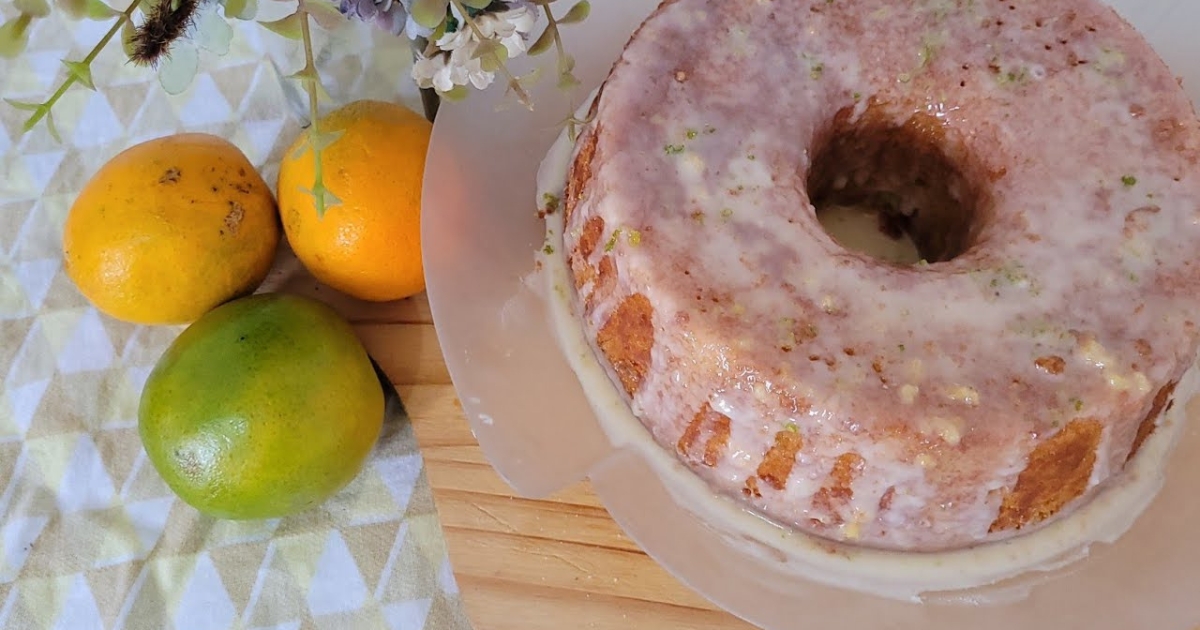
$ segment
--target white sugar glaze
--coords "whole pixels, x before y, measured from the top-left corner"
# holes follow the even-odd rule
[[[1086,556],[1091,544],[1115,542],[1148,506],[1163,483],[1162,473],[1174,444],[1185,423],[1185,404],[1200,388],[1200,369],[1190,368],[1175,390],[1178,403],[1161,419],[1158,430],[1143,444],[1141,455],[1089,503],[1069,517],[1025,536],[958,551],[911,553],[880,550],[833,543],[772,522],[716,492],[658,443],[631,411],[606,367],[596,359],[596,348],[584,334],[570,272],[563,256],[563,213],[553,212],[546,215],[546,247],[538,254],[539,270],[529,286],[543,291],[551,326],[565,356],[580,380],[596,417],[615,448],[634,448],[649,462],[679,503],[720,534],[739,552],[778,563],[785,571],[809,581],[904,601],[935,601],[976,605],[1003,602],[1024,597],[1032,587]],[[548,200],[561,199],[574,146],[565,130],[552,146],[537,175],[537,207],[546,209]],[[594,94],[580,107],[579,116],[585,114]]]
[[[613,283],[602,292],[586,283],[578,316],[593,339],[627,298],[640,294],[653,308],[653,343],[644,377],[626,403],[665,449],[675,449],[706,407],[729,419],[724,437],[702,422],[698,445],[716,444],[711,462],[685,452],[692,471],[718,490],[782,523],[834,540],[885,549],[935,551],[1003,540],[1054,523],[1097,496],[1122,468],[1157,394],[1180,379],[1196,357],[1200,278],[1196,254],[1200,236],[1200,125],[1174,78],[1132,28],[1099,2],[1056,0],[1036,3],[954,0],[759,1],[683,0],[665,5],[633,38],[602,89],[594,122],[582,132],[598,137],[590,175],[557,251],[576,256],[587,220],[604,219],[598,246],[572,263],[593,270],[608,258]],[[947,152],[987,190],[968,248],[959,256],[923,266],[889,266],[839,247],[816,222],[803,174],[815,163],[811,148],[838,116],[931,128]],[[1002,527],[998,515],[1038,448],[1076,422],[1098,428],[1080,494],[1048,518]],[[818,500],[844,455],[858,457],[853,484],[840,502]],[[779,477],[763,473],[763,467],[788,430],[804,440]],[[856,180],[873,176],[864,168],[847,176]]]

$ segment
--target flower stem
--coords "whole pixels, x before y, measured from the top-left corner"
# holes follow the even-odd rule
[[[565,49],[562,40],[560,31],[558,27],[558,22],[551,9],[548,1],[544,1],[540,2],[548,21],[547,28],[551,30],[558,58],[562,59],[565,54]]]
[[[498,53],[492,52],[490,54],[495,61],[499,69],[507,79],[509,86],[517,95],[518,101],[529,109],[533,110],[533,105],[526,90],[522,87],[518,79],[512,74],[504,60],[500,59]],[[465,7],[460,0],[449,0],[462,16],[463,20],[481,42],[487,40]]]
[[[319,78],[315,65],[310,24],[309,20],[310,16],[302,1],[298,9],[301,14],[300,26],[305,56],[305,65],[300,74],[308,95],[310,122],[308,130],[309,144],[313,152],[314,166],[314,180],[311,191],[315,204],[318,217],[322,217],[326,210],[326,191],[323,181],[323,165],[322,154],[324,143],[318,129],[318,107],[317,82]]]
[[[131,21],[133,13],[141,4],[143,0],[133,0],[129,6],[117,16],[117,20],[82,61],[83,65],[90,65],[99,54],[111,41],[127,21]],[[57,102],[77,80],[77,75],[69,72],[67,77],[46,102],[33,113],[25,124],[25,129],[30,129],[43,119]]]

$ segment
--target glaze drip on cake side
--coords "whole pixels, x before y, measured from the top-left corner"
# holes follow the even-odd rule
[[[1200,221],[1200,125],[1173,76],[1132,29],[1098,1],[1029,3],[924,1],[902,10],[883,1],[742,2],[676,0],[665,3],[636,33],[600,91],[593,121],[579,141],[567,189],[565,241],[589,336],[646,428],[711,484],[774,519],[820,536],[882,548],[934,550],[1002,539],[1066,515],[1119,471],[1170,401],[1171,388],[1195,357]],[[825,189],[870,182],[870,173],[897,140],[916,144],[913,169],[891,177],[915,176],[933,152],[960,171],[942,193],[970,215],[942,217],[937,225],[962,232],[942,248],[946,260],[913,266],[889,265],[838,246],[821,228],[807,194],[821,151],[842,142],[854,150],[854,172],[834,172],[819,183]]]

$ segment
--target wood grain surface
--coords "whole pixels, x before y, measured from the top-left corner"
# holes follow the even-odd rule
[[[680,583],[625,536],[584,482],[542,501],[516,497],[487,462],[462,413],[439,348],[428,303],[424,296],[386,304],[367,304],[333,293],[301,276],[287,282],[287,290],[312,295],[333,306],[352,322],[375,361],[395,386],[413,422],[447,540],[450,556],[468,613],[476,630],[648,629],[711,630],[749,630],[751,626],[722,611]]]

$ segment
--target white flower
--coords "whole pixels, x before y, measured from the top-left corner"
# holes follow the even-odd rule
[[[452,51],[470,45],[478,40],[475,36],[473,30],[463,24],[453,32],[449,32],[445,33],[434,42],[437,48],[446,51]]]
[[[420,57],[413,64],[412,75],[421,89],[433,88],[439,92],[447,92],[454,88],[454,82],[451,76],[451,69],[448,64],[450,54],[438,54],[431,57]]]
[[[510,58],[523,54],[528,48],[528,38],[536,22],[537,15],[533,7],[526,5],[522,5],[503,12],[482,16],[477,21],[481,30],[487,38],[498,40],[508,51]]]
[[[502,12],[479,14],[472,19],[476,28],[470,28],[455,5],[451,5],[451,12],[458,24],[456,31],[446,33],[435,41],[435,45],[442,50],[453,50],[479,42],[481,35],[483,40],[496,40],[506,47],[511,58],[518,56],[527,50],[529,37],[536,23],[537,15],[535,6],[527,3],[513,4],[512,8]]]
[[[484,89],[494,81],[495,73],[483,70],[481,60],[473,57],[477,44],[456,48],[455,50],[417,59],[413,67],[413,76],[419,87],[426,88],[431,87],[442,93],[448,92],[456,86],[471,85],[478,89]]]
[[[450,53],[450,65],[458,69],[458,74],[455,75],[455,83],[461,85],[469,83],[478,89],[483,89],[489,86],[494,79],[494,73],[482,70],[482,59],[475,57],[477,44],[458,48]]]
[[[483,70],[482,59],[475,56],[482,41],[495,41],[504,46],[510,59],[528,52],[528,39],[537,21],[537,6],[526,0],[512,0],[505,11],[479,14],[472,18],[475,28],[468,24],[455,5],[451,5],[451,14],[458,24],[454,32],[447,32],[433,42],[437,52],[429,57],[420,57],[414,64],[412,73],[419,86],[425,88],[432,87],[440,92],[448,92],[456,86],[471,85],[478,89],[484,89],[494,81],[496,73]]]

